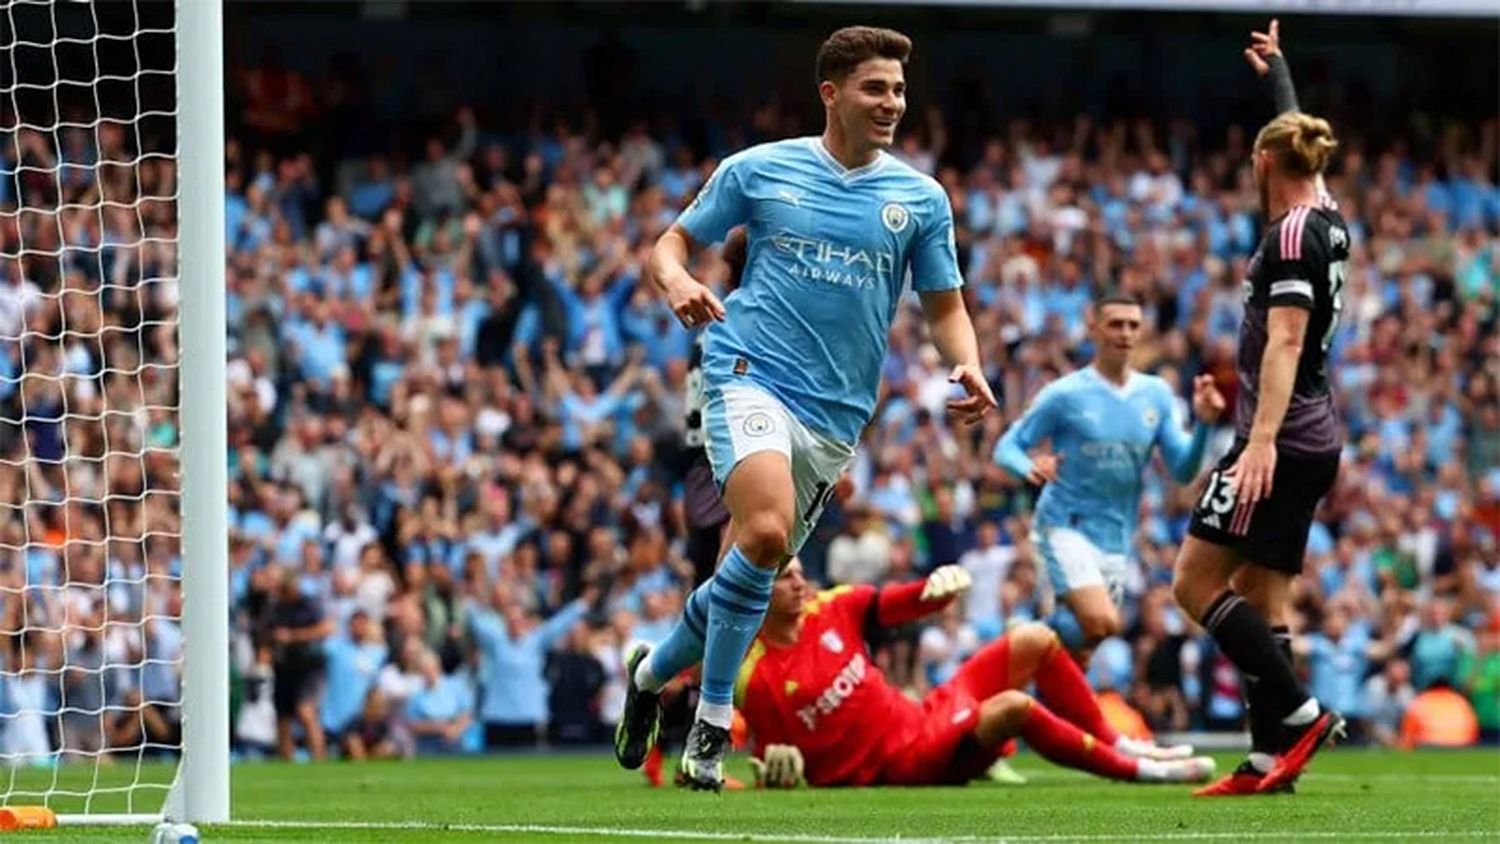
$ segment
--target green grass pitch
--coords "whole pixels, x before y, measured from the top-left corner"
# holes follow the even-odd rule
[[[1190,798],[1187,787],[1117,785],[1054,767],[1030,755],[1019,756],[1015,766],[1032,779],[1025,787],[977,784],[965,788],[823,790],[697,794],[672,789],[652,790],[604,756],[553,755],[417,761],[402,763],[237,766],[233,775],[235,825],[202,828],[204,842],[248,842],[613,841],[799,841],[805,844],[837,844],[898,839],[933,842],[1208,841],[1500,841],[1500,750],[1405,753],[1347,750],[1321,754],[1293,797],[1208,800]],[[145,842],[145,828],[77,828],[15,835],[17,841]],[[134,766],[115,766],[101,774],[100,785],[128,782]],[[87,786],[94,772],[68,770],[65,785]],[[100,798],[94,811],[123,811],[122,801]],[[146,776],[170,775],[169,768],[145,769]],[[736,760],[733,773],[747,775],[743,760]],[[50,782],[50,773],[25,775]],[[62,801],[60,812],[79,808]],[[1223,755],[1221,770],[1235,761]]]

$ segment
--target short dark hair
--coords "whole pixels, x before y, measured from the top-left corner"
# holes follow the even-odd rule
[[[831,34],[819,48],[816,61],[817,82],[827,81],[842,82],[861,62],[874,58],[892,59],[905,64],[912,50],[912,40],[907,36],[892,29],[862,26],[853,26],[840,29]]]
[[[1138,307],[1143,307],[1140,298],[1133,294],[1119,289],[1105,289],[1096,295],[1093,304],[1095,309],[1099,310],[1108,305],[1128,305]]]

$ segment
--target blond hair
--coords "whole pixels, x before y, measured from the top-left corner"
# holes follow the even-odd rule
[[[1310,177],[1323,173],[1338,143],[1327,120],[1300,112],[1287,112],[1278,116],[1260,130],[1255,141],[1255,149],[1269,151],[1282,169],[1294,175]]]

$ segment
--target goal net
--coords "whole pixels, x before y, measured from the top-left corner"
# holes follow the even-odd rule
[[[57,813],[96,819],[159,814],[178,777],[184,729],[184,602],[181,258],[187,210],[180,205],[178,12],[171,4],[144,0],[0,0],[0,493],[0,764],[0,805],[43,805]]]

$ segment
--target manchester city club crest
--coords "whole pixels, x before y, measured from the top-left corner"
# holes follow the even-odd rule
[[[899,233],[905,229],[909,222],[910,218],[909,212],[902,204],[891,202],[884,205],[881,211],[881,220],[885,227],[893,233]]]
[[[1159,420],[1159,416],[1155,410],[1151,408],[1146,408],[1143,412],[1143,419],[1144,425],[1148,428],[1155,428]]]
[[[743,426],[744,432],[750,436],[762,436],[770,433],[774,428],[774,422],[769,414],[762,412],[755,412],[746,417]]]

